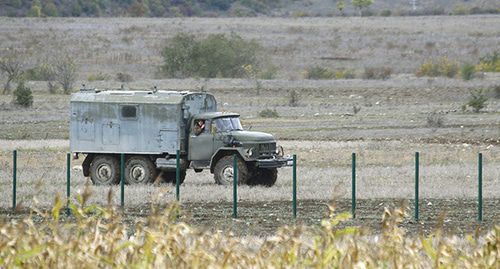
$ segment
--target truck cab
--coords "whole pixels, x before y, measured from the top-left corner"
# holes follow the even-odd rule
[[[197,171],[208,169],[214,174],[215,181],[219,184],[230,184],[232,181],[232,157],[235,153],[239,157],[240,182],[252,185],[262,185],[271,186],[275,183],[277,176],[277,168],[287,166],[289,159],[282,157],[282,149],[278,150],[274,137],[270,134],[261,132],[249,131],[244,130],[240,121],[240,115],[236,113],[218,112],[196,114],[191,121],[190,126],[188,159],[191,161],[191,167]],[[202,123],[203,128],[200,132],[200,123]]]

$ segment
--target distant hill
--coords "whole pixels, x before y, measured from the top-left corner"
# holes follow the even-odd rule
[[[284,17],[360,15],[368,16],[372,15],[389,16],[414,15],[441,15],[446,14],[455,15],[491,13],[496,14],[500,13],[500,1],[484,0],[373,0],[374,2],[370,7],[360,10],[355,9],[352,5],[351,0],[1,0],[0,5],[0,16],[25,17],[23,16],[40,17],[167,17],[192,16],[213,17],[274,16]],[[341,12],[338,8],[343,1],[344,8]]]

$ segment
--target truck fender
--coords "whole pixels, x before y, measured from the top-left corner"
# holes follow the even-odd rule
[[[239,156],[244,160],[247,161],[247,159],[243,153],[243,149],[241,148],[236,148],[227,147],[223,148],[219,148],[216,153],[212,156],[210,164],[210,172],[214,174],[214,169],[216,164],[218,160],[225,156],[237,154]]]
[[[85,158],[82,164],[83,175],[86,177],[90,176],[90,165],[92,161],[95,156],[95,154],[88,154]]]

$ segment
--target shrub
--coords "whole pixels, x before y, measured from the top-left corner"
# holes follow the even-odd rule
[[[31,107],[33,103],[33,98],[31,89],[25,85],[24,81],[20,81],[17,86],[16,90],[13,92],[14,96],[14,100],[16,104],[26,107]]]
[[[122,82],[129,82],[133,81],[133,79],[132,75],[131,75],[127,73],[124,73],[120,72],[116,74],[116,80]]]
[[[442,127],[444,122],[443,115],[440,114],[435,111],[433,111],[427,115],[427,126],[430,127]]]
[[[87,80],[91,82],[94,81],[103,81],[108,80],[110,79],[109,75],[104,74],[100,73],[96,74],[90,74],[87,78]]]
[[[470,97],[466,105],[472,108],[475,113],[477,113],[482,109],[486,107],[486,103],[488,100],[488,98],[484,93],[482,89],[481,90],[473,91],[470,92]]]
[[[383,10],[382,12],[381,10],[380,16],[387,17],[391,16],[392,14],[391,10]]]
[[[257,78],[259,79],[263,79],[268,80],[275,79],[278,71],[278,67],[272,65],[268,67],[267,67],[257,74]]]
[[[498,86],[495,86],[493,90],[493,94],[494,98],[500,99],[500,85],[496,85]]]
[[[236,34],[232,34],[228,37],[223,34],[211,34],[204,39],[198,39],[193,35],[181,33],[175,36],[163,50],[164,64],[162,67],[164,74],[170,77],[183,77],[196,76],[209,78],[220,77],[244,77],[246,73],[243,67],[247,65],[257,66],[257,52],[261,46],[254,41],[246,41]]]
[[[56,81],[60,83],[62,87],[65,94],[69,94],[73,87],[73,85],[76,80],[77,76],[77,68],[76,64],[73,59],[68,55],[64,55],[57,60],[55,66],[55,75]]]
[[[500,52],[495,52],[491,54],[488,54],[480,59],[480,61],[476,68],[478,71],[487,72],[500,72]]]
[[[339,70],[335,72],[335,79],[351,79],[355,78],[355,75],[354,70],[350,69],[342,69],[344,70]]]
[[[291,90],[293,91],[290,91],[289,98],[289,106],[294,107],[298,106],[298,101],[299,97],[296,91],[295,90]]]
[[[327,68],[324,67],[314,66],[313,66],[306,68],[304,77],[307,79],[331,79],[335,77],[335,73],[331,70]]]
[[[425,76],[434,77],[441,76],[445,76],[451,78],[455,77],[458,73],[459,69],[458,63],[454,61],[450,61],[447,57],[443,57],[436,61],[430,60],[425,62],[417,69],[416,74],[418,77]]]
[[[464,63],[461,68],[461,72],[460,73],[462,77],[463,80],[470,80],[474,77],[475,73],[475,66],[472,64],[468,63]]]
[[[259,116],[263,118],[278,118],[279,116],[278,112],[274,109],[265,109],[259,112]]]
[[[392,69],[387,67],[381,67],[377,68],[365,68],[363,76],[364,79],[382,79],[384,80],[389,78],[392,73]]]

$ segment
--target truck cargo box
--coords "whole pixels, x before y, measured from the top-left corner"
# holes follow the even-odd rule
[[[199,113],[217,111],[217,105],[214,97],[207,93],[196,93],[172,91],[151,91],[83,90],[71,96],[70,135],[70,147],[72,152],[81,153],[96,153],[175,154],[176,150],[186,151],[187,127],[191,116]]]

